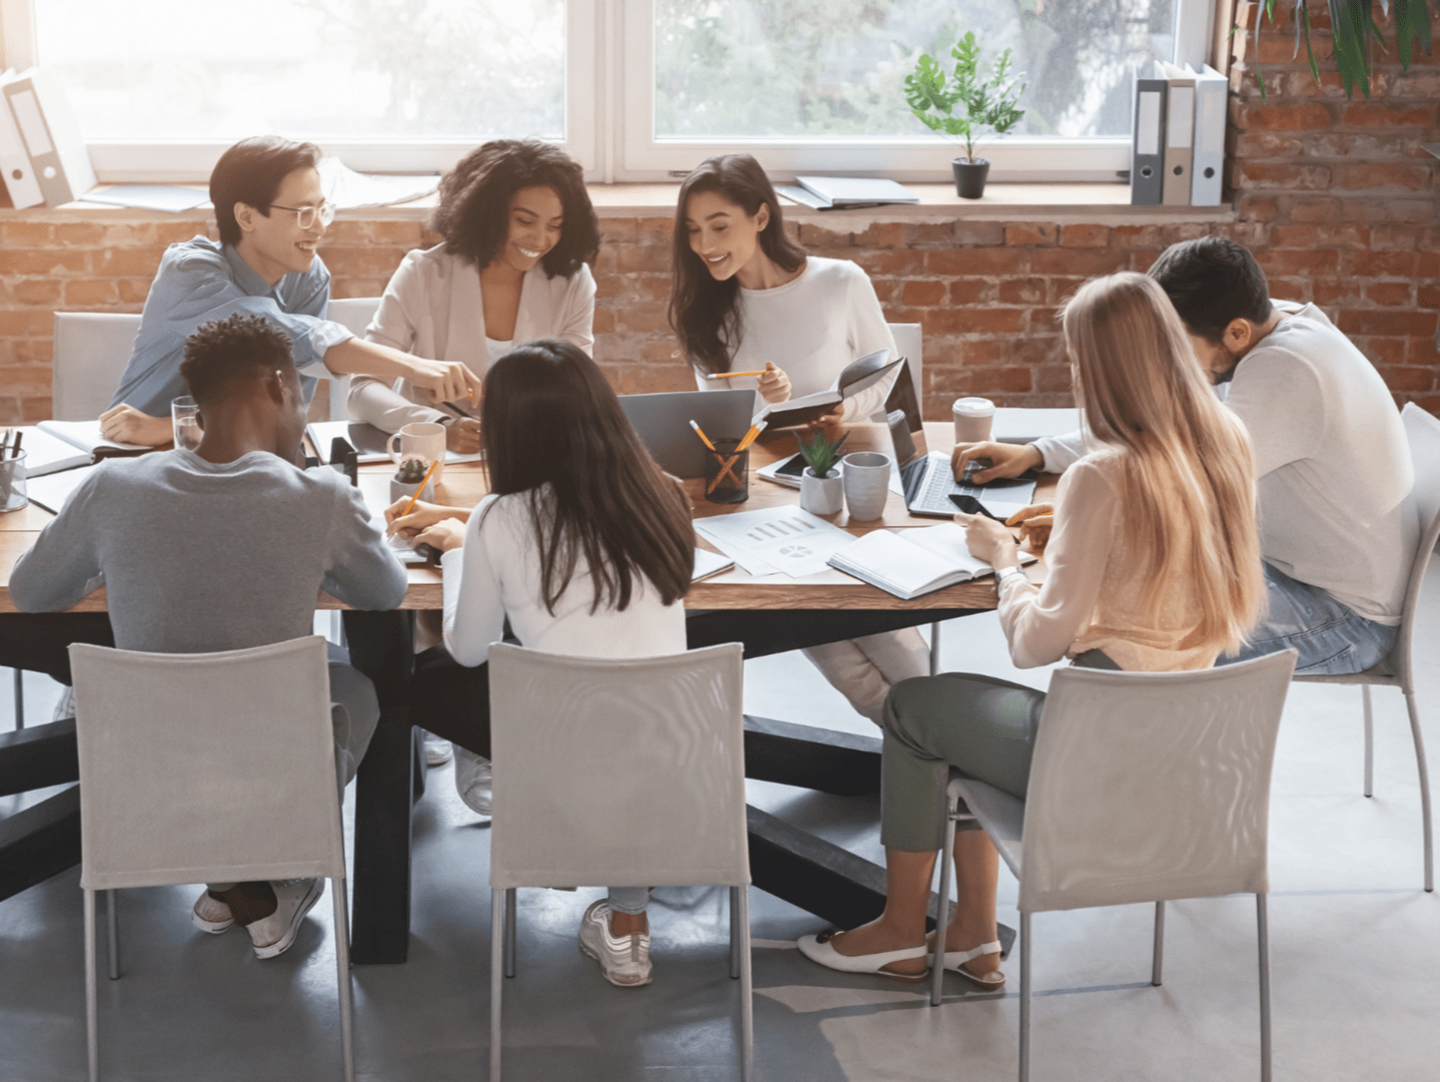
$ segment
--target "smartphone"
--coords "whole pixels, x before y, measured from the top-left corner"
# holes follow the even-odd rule
[[[951,494],[949,498],[961,512],[968,514],[978,514],[1001,523],[1005,521],[987,510],[981,502],[972,496],[965,494]]]

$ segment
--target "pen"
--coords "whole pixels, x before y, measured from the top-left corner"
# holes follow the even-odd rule
[[[722,373],[707,373],[705,377],[708,380],[716,380],[747,377],[759,377],[766,374],[764,370],[758,371],[746,371]]]
[[[713,452],[716,450],[713,444],[701,429],[697,422],[692,419],[688,422],[692,428],[696,433],[708,449]]]
[[[438,457],[432,464],[405,508],[400,517],[405,517],[410,514],[421,492],[423,492],[426,486],[430,481],[441,460]]]
[[[15,431],[15,437],[11,451],[12,457],[18,457],[21,449],[21,442],[23,438],[23,431]]]

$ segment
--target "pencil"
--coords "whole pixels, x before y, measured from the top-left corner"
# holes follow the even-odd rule
[[[708,380],[716,380],[747,377],[759,377],[765,375],[765,370],[758,371],[747,371],[723,373],[707,373],[705,377]]]
[[[742,439],[736,449],[736,454],[748,450],[751,445],[765,429],[769,422],[763,420],[751,426],[751,428]]]
[[[688,422],[692,428],[708,449],[713,452],[716,450],[713,444],[701,429],[697,422],[692,419]]]
[[[437,458],[429,468],[416,491],[412,496],[404,511],[400,517],[405,517],[410,514],[420,494],[426,487],[442,459]]]
[[[11,451],[12,457],[18,457],[21,449],[21,442],[23,438],[23,432],[17,429]]]

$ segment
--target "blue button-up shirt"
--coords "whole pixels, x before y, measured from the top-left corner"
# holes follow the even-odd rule
[[[232,247],[198,235],[190,241],[169,245],[147,298],[131,357],[111,404],[125,403],[152,416],[169,416],[172,399],[190,394],[180,370],[186,338],[204,323],[238,313],[260,315],[277,325],[289,338],[307,405],[320,378],[333,378],[322,362],[327,349],[354,336],[347,328],[325,319],[331,276],[318,255],[308,272],[287,274],[271,288]]]

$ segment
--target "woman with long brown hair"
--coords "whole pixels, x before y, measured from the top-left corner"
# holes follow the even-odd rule
[[[1249,437],[1243,425],[1214,396],[1175,311],[1160,286],[1143,274],[1125,273],[1087,282],[1065,308],[1064,329],[1077,401],[1085,410],[1094,448],[1061,478],[1044,586],[1035,587],[1019,569],[1016,541],[1003,525],[978,516],[958,515],[973,554],[997,567],[1000,621],[1016,665],[1032,668],[1068,658],[1089,667],[1149,671],[1205,669],[1243,641],[1264,607],[1265,592],[1256,519],[1256,486]],[[905,682],[894,689],[885,705],[881,837],[887,851],[887,903],[882,917],[853,931],[802,937],[800,951],[828,968],[922,980],[935,947],[926,944],[925,912],[935,855],[943,837],[944,792],[950,765],[1023,799],[1044,693],[984,675],[950,673]],[[1002,987],[994,906],[999,856],[985,833],[961,830],[954,845],[960,905],[944,936],[942,964],[985,990]]]
[[[490,366],[485,378],[481,427],[491,491],[474,510],[418,503],[413,514],[396,518],[398,503],[387,514],[393,531],[441,550],[444,575],[443,639],[450,656],[462,666],[479,667],[462,707],[425,720],[428,728],[489,759],[488,687],[482,674],[490,643],[501,640],[506,619],[514,635],[528,648],[576,656],[623,658],[682,653],[687,647],[683,599],[691,583],[695,543],[688,502],[677,482],[663,474],[633,432],[613,392],[595,364],[572,343],[549,339],[522,344]],[[612,887],[609,897],[587,909],[580,931],[580,948],[600,963],[606,979],[622,988],[648,983],[651,971],[645,889]]]

